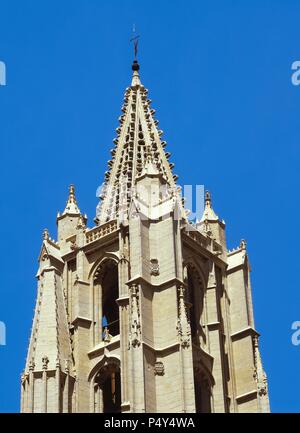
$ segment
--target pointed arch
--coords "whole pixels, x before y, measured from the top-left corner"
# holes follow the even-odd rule
[[[103,266],[104,263],[109,260],[112,260],[116,262],[116,264],[118,264],[120,260],[118,253],[106,252],[94,262],[89,272],[88,278],[91,279],[93,279],[95,273],[99,267],[99,266]]]
[[[104,367],[109,364],[113,364],[119,367],[120,369],[120,357],[116,355],[107,356],[106,353],[95,365],[90,372],[88,376],[88,381],[92,384],[94,384],[95,377],[97,372],[101,370]]]
[[[186,291],[186,301],[188,308],[191,328],[193,359],[193,368],[194,386],[195,404],[196,412],[204,413],[208,413],[212,411],[212,392],[214,381],[211,372],[207,367],[212,368],[212,363],[210,357],[207,352],[208,342],[208,334],[206,325],[207,321],[206,300],[206,295],[207,279],[201,267],[192,259],[184,261],[184,279]]]
[[[93,269],[92,275],[93,287],[93,300],[94,322],[94,344],[97,344],[104,340],[109,341],[111,337],[119,334],[119,307],[116,301],[119,297],[119,282],[118,261],[114,255],[110,254],[101,258]]]
[[[121,413],[121,384],[120,365],[120,361],[118,357],[108,357],[104,355],[102,359],[92,370],[89,376],[89,381],[91,382],[93,403],[94,412],[103,413]]]
[[[206,312],[206,279],[200,266],[191,258],[191,259],[184,261],[184,272],[185,294],[185,301],[188,308],[192,340],[194,345],[204,347],[207,345],[207,336],[204,327],[206,320],[207,313]]]

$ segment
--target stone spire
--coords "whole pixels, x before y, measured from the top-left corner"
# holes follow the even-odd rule
[[[96,222],[100,224],[118,217],[120,206],[124,207],[124,202],[128,209],[130,204],[132,189],[135,186],[136,180],[145,170],[157,171],[163,176],[170,188],[176,189],[176,184],[177,176],[172,173],[173,164],[168,161],[170,153],[163,151],[167,143],[160,138],[164,132],[158,129],[158,122],[154,117],[155,110],[151,108],[151,100],[147,99],[148,91],[141,83],[139,72],[140,67],[136,59],[132,66],[133,74],[131,86],[126,89],[122,110],[123,114],[119,118],[120,125],[116,130],[118,136],[114,139],[115,147],[111,150],[112,158],[108,163],[108,170],[105,174],[105,179],[100,196],[101,201],[97,208]]]
[[[75,193],[75,188],[73,184],[71,184],[69,188],[69,194],[65,209],[63,213],[63,215],[66,214],[80,214],[80,210],[78,207],[76,198]]]

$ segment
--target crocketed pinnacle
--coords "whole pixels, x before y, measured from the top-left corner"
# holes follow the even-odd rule
[[[75,194],[75,189],[73,184],[71,184],[69,188],[69,194],[65,209],[63,213],[64,214],[80,214],[80,210],[77,204],[77,202]]]

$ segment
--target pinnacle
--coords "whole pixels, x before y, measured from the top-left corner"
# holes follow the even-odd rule
[[[78,207],[76,198],[75,193],[75,188],[73,184],[71,184],[69,188],[69,194],[65,209],[63,213],[64,214],[80,214],[80,210]]]
[[[219,219],[212,207],[212,202],[211,195],[209,191],[206,191],[205,196],[205,207],[203,215],[201,219],[201,223],[202,222],[206,220],[213,221],[218,221]]]
[[[206,206],[211,207],[211,195],[209,191],[206,191],[205,196],[205,202]]]
[[[48,240],[49,238],[49,232],[47,228],[45,228],[43,232],[43,240]]]

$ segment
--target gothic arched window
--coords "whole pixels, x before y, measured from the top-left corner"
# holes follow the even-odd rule
[[[95,310],[97,327],[99,331],[95,333],[100,336],[100,340],[108,340],[113,336],[120,334],[119,313],[119,307],[116,301],[119,296],[118,271],[117,263],[113,260],[107,260],[98,267],[95,276],[95,285],[96,289],[95,298],[98,306]]]
[[[113,362],[111,364],[110,362],[103,366],[96,375],[94,383],[94,396],[95,412],[106,413],[121,413],[121,385],[120,370],[119,365]]]
[[[188,308],[191,331],[192,340],[195,345],[206,345],[206,336],[205,331],[203,327],[205,321],[204,316],[204,286],[202,280],[199,275],[195,267],[191,265],[187,265],[185,269],[185,273],[184,278],[186,286],[185,299]]]

